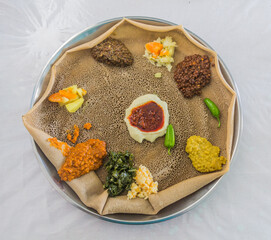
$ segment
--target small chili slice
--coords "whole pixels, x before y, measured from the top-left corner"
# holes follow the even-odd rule
[[[174,130],[172,124],[169,124],[167,128],[164,144],[164,146],[168,148],[168,154],[171,155],[170,151],[175,145],[175,135]]]
[[[205,98],[204,101],[206,105],[210,111],[212,115],[216,118],[217,118],[218,122],[218,128],[219,128],[221,124],[220,121],[220,111],[214,102],[208,98]]]

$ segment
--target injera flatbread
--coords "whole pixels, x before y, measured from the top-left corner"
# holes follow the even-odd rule
[[[233,132],[234,107],[236,95],[224,79],[220,71],[217,54],[213,51],[203,46],[196,41],[186,32],[182,26],[172,26],[164,27],[148,25],[127,19],[123,19],[106,32],[93,40],[68,50],[55,62],[47,76],[50,80],[47,89],[34,106],[23,118],[24,124],[36,142],[47,157],[58,170],[65,160],[60,151],[49,145],[48,137],[56,137],[61,141],[66,141],[66,130],[72,130],[74,123],[82,129],[83,123],[90,122],[94,127],[90,130],[81,130],[78,142],[82,142],[94,137],[107,142],[107,151],[123,151],[128,150],[134,154],[136,167],[142,164],[149,168],[154,177],[159,184],[159,192],[150,196],[148,200],[139,199],[127,200],[127,196],[108,197],[107,191],[103,189],[102,185],[105,180],[106,174],[103,166],[97,171],[93,171],[79,178],[67,183],[75,192],[86,206],[96,209],[99,214],[103,215],[117,213],[155,214],[165,207],[189,195],[224,174],[229,170]],[[153,143],[145,141],[138,143],[131,138],[124,121],[125,111],[135,98],[148,93],[157,94],[161,100],[167,102],[170,116],[170,123],[174,126],[176,138],[176,144],[170,157],[163,143],[165,137],[160,137]],[[183,60],[185,56],[194,54],[208,55],[213,65],[211,69],[211,82],[203,90],[201,96],[195,96],[191,99],[186,99],[178,89],[173,77],[176,64]],[[212,144],[220,147],[222,155],[229,159],[221,171],[203,174],[196,171],[192,165],[188,155],[185,151],[186,141],[192,134],[207,138]],[[94,60],[88,50],[109,36],[122,41],[132,53],[134,57],[134,65],[122,68],[105,65]],[[145,43],[155,40],[159,37],[163,38],[170,35],[177,44],[172,72],[168,72],[165,67],[159,68],[149,63],[147,59],[143,57]],[[87,90],[83,107],[73,114],[69,113],[65,108],[48,101],[49,95],[74,84]],[[211,99],[219,106],[221,113],[221,127],[217,129],[217,121],[210,113],[202,100],[206,97]],[[153,76],[156,72],[161,72],[163,77],[159,80]]]

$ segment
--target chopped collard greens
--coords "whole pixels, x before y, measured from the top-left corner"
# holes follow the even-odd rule
[[[120,194],[124,191],[130,189],[132,183],[136,173],[136,169],[133,166],[133,162],[134,156],[130,153],[127,150],[125,153],[119,152],[110,152],[109,155],[109,159],[107,163],[105,165],[106,170],[108,174],[106,179],[106,183],[104,184],[104,188],[108,190],[109,196],[116,196]]]

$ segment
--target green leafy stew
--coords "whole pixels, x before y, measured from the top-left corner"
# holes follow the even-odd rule
[[[116,196],[120,194],[124,191],[130,189],[132,183],[136,173],[136,169],[133,166],[133,162],[134,156],[130,153],[127,150],[125,153],[119,152],[110,152],[109,155],[109,159],[108,161],[105,165],[106,170],[108,174],[106,179],[106,183],[104,184],[104,188],[108,190],[109,196]]]

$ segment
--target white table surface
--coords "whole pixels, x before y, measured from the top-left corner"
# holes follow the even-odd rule
[[[271,159],[270,155],[271,143],[271,12],[271,1],[248,0],[234,1],[200,0],[150,1],[137,0],[131,1],[102,0],[52,1],[22,1],[0,0],[0,99],[1,105],[0,158],[1,162],[0,187],[0,239],[124,239],[229,239],[233,240],[238,239],[271,239],[271,183],[270,179]],[[29,108],[32,91],[42,69],[55,50],[72,35],[102,20],[127,15],[137,15],[161,18],[183,25],[197,34],[210,44],[220,55],[230,70],[239,88],[244,116],[244,128],[238,152],[229,172],[225,176],[211,196],[194,209],[183,215],[171,220],[156,224],[139,226],[115,224],[98,219],[74,207],[67,202],[54,190],[40,170],[31,145],[29,134],[23,126],[21,117]]]

